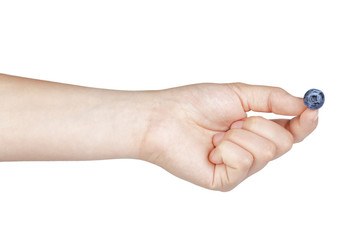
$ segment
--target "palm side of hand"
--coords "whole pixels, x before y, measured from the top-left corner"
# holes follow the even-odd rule
[[[146,135],[146,141],[148,145],[152,145],[148,155],[148,160],[162,167],[176,176],[201,186],[212,189],[221,190],[230,190],[239,183],[229,178],[228,171],[232,171],[233,167],[225,163],[215,164],[209,160],[209,154],[215,148],[213,138],[215,134],[228,131],[233,122],[246,118],[246,112],[252,109],[249,103],[241,98],[240,94],[249,94],[248,85],[237,83],[235,87],[234,84],[198,84],[163,90],[158,92],[159,97],[148,128]],[[254,107],[261,111],[268,111],[260,108],[255,101]],[[299,112],[299,106],[295,111]],[[236,171],[232,174],[237,174]],[[265,107],[268,108],[269,104]]]

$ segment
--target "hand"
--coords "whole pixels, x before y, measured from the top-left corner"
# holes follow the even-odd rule
[[[176,176],[206,188],[228,192],[249,176],[260,170],[270,161],[277,158],[290,150],[293,144],[301,141],[316,128],[318,111],[306,109],[301,98],[294,97],[281,88],[262,86],[255,86],[238,83],[230,84],[198,84],[163,90],[156,93],[155,101],[147,129],[141,147],[141,158],[149,161],[162,167]],[[246,112],[251,110],[258,112],[270,112],[283,115],[297,116],[290,120],[285,119],[269,120],[262,117],[247,117]]]

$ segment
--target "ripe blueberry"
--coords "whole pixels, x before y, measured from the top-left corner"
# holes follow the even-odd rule
[[[303,101],[306,107],[312,110],[315,110],[320,108],[323,106],[325,99],[324,93],[320,90],[316,89],[311,89],[307,91],[304,96]]]

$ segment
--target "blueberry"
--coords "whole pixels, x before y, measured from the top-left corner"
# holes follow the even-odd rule
[[[307,91],[304,96],[303,101],[306,107],[312,110],[315,110],[320,108],[323,106],[325,99],[324,93],[320,90],[316,89],[311,89]]]

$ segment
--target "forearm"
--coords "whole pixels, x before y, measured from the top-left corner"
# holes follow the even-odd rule
[[[120,91],[90,88],[23,78],[0,74],[0,161],[41,160],[83,160],[125,158],[141,158],[141,146],[149,117],[149,101],[151,93],[143,92]]]

